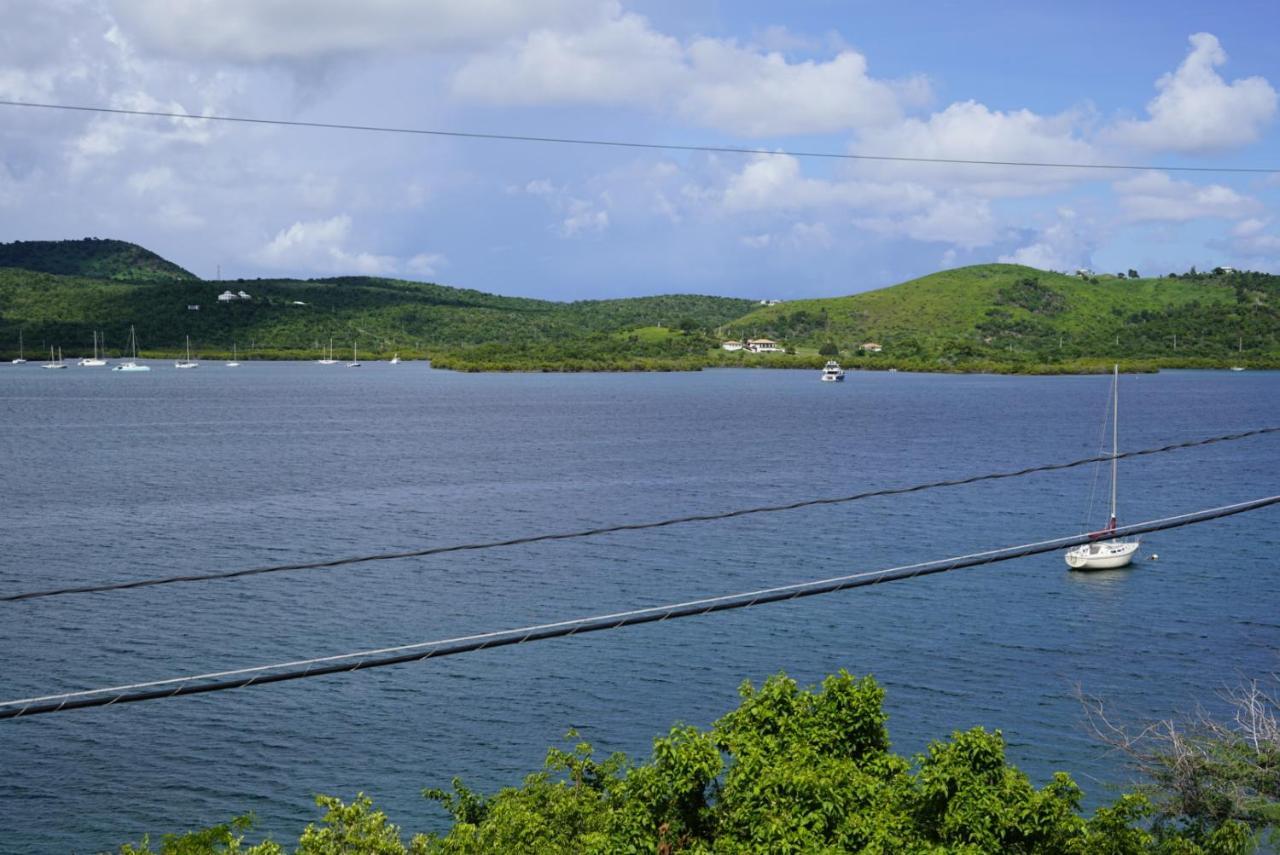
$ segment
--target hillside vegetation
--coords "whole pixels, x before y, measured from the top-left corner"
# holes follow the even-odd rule
[[[979,359],[1048,364],[1085,359],[1192,361],[1199,359],[1275,359],[1280,318],[1280,277],[1254,273],[1188,274],[1179,277],[1083,279],[1016,265],[992,264],[945,271],[888,288],[840,298],[795,301],[754,311],[726,327],[729,334],[767,336],[798,344],[834,343],[842,351],[852,351],[865,342],[883,345],[882,359],[923,359],[945,364]]]
[[[63,275],[74,275],[118,280],[145,281],[197,280],[193,274],[152,252],[135,244],[117,240],[86,238],[79,240],[47,241],[20,241],[0,244],[0,267],[10,267]]]
[[[332,340],[339,355],[357,343],[367,356],[430,357],[437,366],[467,370],[687,370],[711,366],[816,367],[832,355],[855,367],[940,371],[1054,372],[1099,371],[1118,360],[1129,370],[1155,370],[1160,367],[1280,367],[1280,277],[1257,273],[1190,273],[1156,278],[1103,276],[1087,279],[1001,263],[945,271],[879,290],[843,297],[792,301],[767,307],[742,299],[689,295],[561,302],[503,296],[434,284],[373,277],[204,281],[135,244],[92,240],[0,244],[0,297],[0,359],[16,355],[19,331],[31,356],[60,345],[69,356],[90,350],[93,330],[103,331],[110,355],[120,354],[133,324],[145,355],[173,355],[190,335],[196,354],[213,358],[237,348],[255,358],[315,358]],[[725,338],[769,337],[785,344],[786,354],[725,353],[718,345]],[[217,299],[224,290],[250,295],[227,303]],[[870,341],[884,350],[870,355],[859,348]]]

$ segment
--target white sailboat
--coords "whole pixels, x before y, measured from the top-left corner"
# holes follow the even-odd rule
[[[189,369],[198,367],[199,363],[192,360],[190,349],[190,340],[188,335],[186,338],[186,356],[185,360],[176,360],[174,364],[175,368],[184,369]]]
[[[89,367],[101,367],[107,364],[106,360],[99,357],[99,339],[97,331],[93,332],[94,340],[94,354],[92,358],[85,357],[78,361],[78,366]]]
[[[353,342],[353,360],[345,367],[361,367],[361,364],[358,360],[358,354],[357,345]]]
[[[112,367],[111,371],[128,372],[146,372],[151,370],[150,366],[137,363],[137,354],[136,333],[134,328],[131,324],[130,335],[130,348],[132,359],[121,363]]]
[[[317,364],[328,365],[336,364],[337,360],[333,358],[333,339],[330,338],[329,346],[325,357],[317,361]]]
[[[1117,528],[1118,398],[1118,364],[1113,370],[1112,407],[1113,424],[1112,437],[1110,515],[1106,525],[1101,531],[1090,533],[1091,542],[1071,548],[1066,552],[1065,561],[1072,570],[1090,570],[1113,569],[1127,566],[1140,546],[1140,540],[1109,537]]]
[[[19,357],[15,359],[11,360],[11,364],[18,365],[27,363],[27,361],[24,357],[23,334],[20,328],[19,335]]]
[[[393,356],[389,363],[393,365],[400,364],[401,360],[397,352]]]
[[[55,360],[54,349],[51,345],[50,350],[50,361],[42,365],[43,368],[50,369],[65,369],[66,366],[62,359],[60,347],[59,349],[57,358]]]
[[[232,360],[225,363],[225,367],[240,367],[240,362],[237,361],[236,345],[233,341],[233,355]]]

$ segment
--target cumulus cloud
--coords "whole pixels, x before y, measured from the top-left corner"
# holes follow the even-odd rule
[[[916,209],[929,203],[936,197],[932,191],[920,185],[902,182],[891,183],[813,178],[802,175],[799,160],[789,154],[755,155],[741,170],[729,177],[720,200],[723,209],[730,213],[807,209],[829,207],[862,207],[873,206],[883,210],[898,211]]]
[[[250,62],[308,60],[360,53],[382,53],[396,49],[460,50],[503,39],[549,24],[572,24],[590,21],[614,10],[613,3],[596,0],[366,0],[357,4],[343,0],[111,0],[116,16],[151,50],[177,56]]]
[[[723,39],[699,38],[687,44],[655,30],[643,16],[629,12],[581,30],[539,29],[516,42],[469,59],[454,75],[454,91],[459,97],[503,104],[585,103],[642,106],[670,112],[690,122],[747,136],[830,132],[897,121],[906,107],[922,104],[931,96],[923,77],[891,82],[871,77],[865,56],[845,47],[828,61],[790,61],[782,54]]]
[[[988,245],[995,241],[1000,231],[986,199],[962,196],[949,196],[938,199],[921,211],[900,217],[866,217],[855,219],[854,224],[873,232],[890,237],[906,237],[917,241],[950,243],[966,249]]]
[[[345,247],[351,233],[352,219],[349,215],[343,214],[325,220],[299,221],[282,230],[256,253],[256,260],[264,266],[276,269],[294,271],[360,275],[390,275],[400,270],[399,260],[392,256],[350,251]]]
[[[926,118],[909,118],[896,124],[865,130],[860,134],[857,148],[860,153],[920,158],[1049,163],[1087,163],[1100,161],[1093,144],[1084,138],[1083,131],[1090,116],[1075,110],[1047,117],[1028,110],[998,111],[972,100],[952,104]],[[975,193],[991,197],[1041,194],[1096,175],[1091,170],[1026,168],[979,165],[914,164],[877,162],[861,164],[861,172],[952,186],[962,186]]]
[[[581,32],[543,29],[531,33],[517,46],[480,55],[468,60],[456,73],[453,83],[455,93],[464,98],[507,104],[570,103],[656,103],[682,76],[680,43],[653,30],[642,16],[627,14]]]
[[[771,247],[779,247],[798,250],[830,248],[834,242],[830,230],[824,222],[796,222],[789,229],[779,233],[765,233],[743,236],[738,239],[742,245],[754,249],[765,249]]]
[[[1121,208],[1129,221],[1165,221],[1182,222],[1200,218],[1240,219],[1258,212],[1262,206],[1258,200],[1238,193],[1230,188],[1220,184],[1202,185],[1172,179],[1166,172],[1149,171],[1114,184],[1114,188],[1118,195]]]
[[[1271,219],[1249,218],[1236,223],[1232,228],[1229,240],[1225,242],[1225,247],[1239,256],[1251,258],[1262,258],[1280,261],[1280,233],[1270,229]]]
[[[1111,138],[1148,149],[1191,153],[1212,151],[1253,142],[1260,138],[1263,129],[1274,117],[1277,105],[1277,93],[1264,78],[1255,76],[1236,80],[1228,84],[1214,69],[1227,61],[1227,55],[1214,35],[1202,32],[1190,36],[1191,49],[1179,67],[1155,82],[1159,93],[1147,106],[1148,119],[1119,122],[1110,132]]]
[[[1044,270],[1068,271],[1090,266],[1092,253],[1096,243],[1096,235],[1090,223],[1082,223],[1073,209],[1063,208],[1058,211],[1057,219],[1050,225],[1034,233],[1029,241],[1009,254],[1002,255],[997,259],[1002,263],[1020,264]]]

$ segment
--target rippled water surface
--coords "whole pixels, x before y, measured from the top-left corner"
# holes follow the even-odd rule
[[[0,723],[0,849],[93,852],[151,834],[211,824],[252,809],[267,832],[290,842],[314,816],[313,794],[369,792],[407,830],[441,829],[445,817],[418,792],[457,776],[484,790],[520,781],[572,725],[601,749],[645,755],[651,739],[678,720],[705,726],[734,705],[738,684],[783,670],[808,683],[838,669],[874,674],[887,688],[891,735],[901,752],[975,723],[1004,730],[1012,759],[1042,783],[1057,768],[1072,772],[1096,805],[1127,774],[1083,732],[1074,685],[1104,696],[1132,720],[1168,715],[1206,701],[1236,674],[1260,675],[1280,666],[1280,511],[1271,509],[1150,537],[1161,559],[1118,572],[1073,575],[1054,554],[860,591],[341,676]],[[77,367],[59,373],[0,365],[0,591],[215,570],[578,528],[851,492],[1087,456],[1098,449],[1109,378],[851,374],[845,384],[819,384],[816,372],[726,370],[664,375],[466,375],[415,365],[250,364],[130,375]],[[335,569],[0,604],[0,699],[160,678],[491,630],[910,563],[1080,531],[1095,474],[1090,469],[711,523]],[[1280,423],[1280,373],[1172,372],[1121,378],[1121,446],[1135,448]],[[1267,437],[1126,461],[1120,466],[1122,523],[1280,492],[1280,438]]]

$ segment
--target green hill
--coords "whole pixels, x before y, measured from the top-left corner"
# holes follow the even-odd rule
[[[245,280],[213,282],[199,280],[127,281],[0,268],[0,356],[16,355],[19,329],[30,353],[44,353],[50,345],[61,346],[68,356],[90,348],[93,330],[103,331],[109,352],[117,355],[127,340],[130,326],[135,325],[144,354],[167,355],[179,351],[188,335],[197,351],[205,355],[229,352],[233,342],[261,357],[312,358],[332,340],[340,353],[359,341],[361,353],[440,357],[493,363],[496,354],[502,367],[537,367],[567,358],[566,348],[583,358],[589,351],[604,359],[639,357],[660,360],[703,355],[713,343],[702,334],[635,343],[619,332],[656,325],[671,327],[683,322],[699,331],[726,323],[750,309],[750,300],[682,295],[562,303],[496,295],[432,284],[366,277],[307,280]],[[220,302],[219,295],[229,290],[238,298]]]
[[[72,275],[119,280],[148,281],[195,280],[195,275],[136,244],[110,239],[85,238],[80,240],[44,241],[18,241],[10,243],[0,243],[0,267],[9,267],[63,275]]]
[[[720,365],[809,367],[821,364],[834,346],[840,359],[862,367],[944,371],[1093,371],[1119,359],[1129,368],[1239,364],[1280,367],[1280,277],[1257,273],[1196,273],[1158,278],[1072,277],[1016,265],[990,264],[945,271],[883,289],[844,297],[793,301],[765,308],[743,299],[690,295],[562,302],[503,296],[434,284],[373,277],[206,281],[136,245],[115,240],[0,243],[0,300],[0,359],[16,355],[19,330],[32,355],[60,345],[69,356],[88,350],[95,330],[103,332],[110,353],[118,355],[134,325],[146,355],[175,355],[189,335],[197,353],[211,358],[229,352],[233,343],[258,358],[315,358],[332,339],[339,354],[357,342],[365,355],[429,356],[438,366],[472,370],[668,370]],[[722,338],[769,337],[786,344],[788,354],[727,353],[718,347]],[[859,345],[877,342],[884,352],[865,355]],[[236,299],[218,299],[228,289]]]
[[[846,297],[794,301],[755,310],[724,328],[725,335],[770,337],[800,346],[836,345],[842,353],[858,353],[860,344],[874,342],[884,347],[879,360],[922,361],[944,366],[975,361],[1046,364],[1093,359],[1157,360],[1164,362],[1278,357],[1276,335],[1280,330],[1280,277],[1254,273],[1189,274],[1178,277],[1128,279],[1110,276],[1086,279],[1015,265],[989,264],[944,271],[887,288]]]

